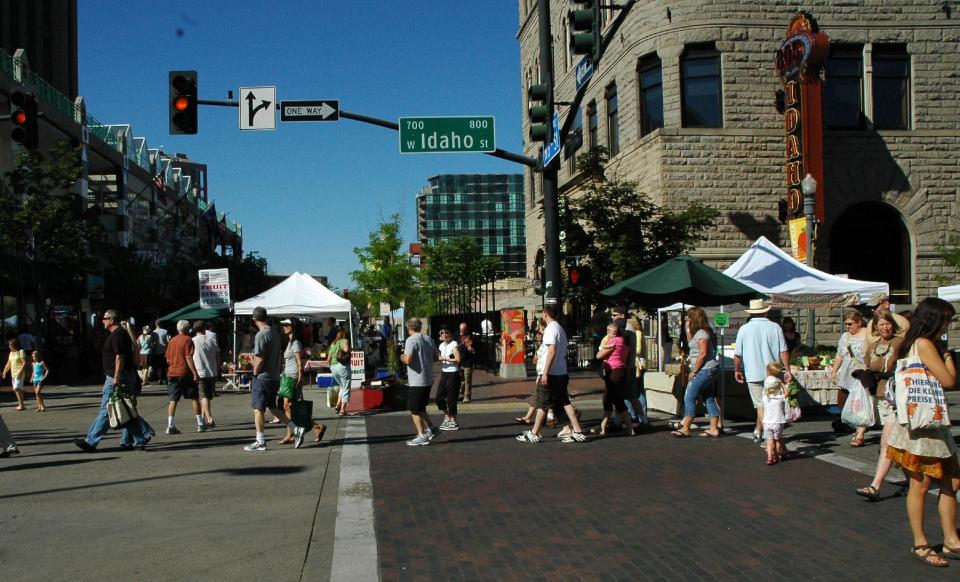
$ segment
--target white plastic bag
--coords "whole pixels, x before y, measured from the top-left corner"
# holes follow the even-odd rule
[[[851,389],[841,414],[841,418],[843,422],[853,427],[872,427],[875,423],[875,419],[872,401],[868,391],[859,383],[855,383]]]

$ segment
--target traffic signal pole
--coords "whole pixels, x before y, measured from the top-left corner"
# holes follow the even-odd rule
[[[558,179],[558,162],[556,157],[542,168],[542,185],[545,241],[544,242],[544,302],[548,305],[558,305],[561,301],[559,218],[557,193]],[[561,138],[552,134],[553,128],[550,122],[553,112],[554,78],[550,4],[549,0],[538,0],[539,26],[540,84],[546,84],[549,88],[546,98],[547,113],[547,143]],[[540,163],[544,160],[541,154]]]

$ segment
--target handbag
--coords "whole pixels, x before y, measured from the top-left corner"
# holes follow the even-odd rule
[[[351,353],[347,350],[343,349],[343,342],[341,342],[340,347],[336,355],[336,361],[340,364],[346,366],[350,364],[351,357]]]
[[[114,429],[122,429],[138,419],[139,417],[136,407],[136,402],[135,398],[129,394],[125,386],[121,385],[115,386],[107,406],[109,426]]]
[[[305,400],[303,396],[302,390],[297,390],[297,399],[291,402],[291,421],[297,426],[306,430],[313,429],[313,421],[312,417],[313,407],[313,402],[309,400]]]
[[[915,342],[906,358],[898,359],[894,378],[897,416],[898,423],[907,426],[909,430],[951,427],[945,395],[941,384],[929,371],[919,357]]]

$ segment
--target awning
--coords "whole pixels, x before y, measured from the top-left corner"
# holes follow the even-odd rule
[[[190,321],[215,319],[221,317],[227,317],[231,315],[231,311],[228,307],[208,308],[202,308],[199,301],[193,303],[167,314],[158,320],[162,322],[185,320]]]

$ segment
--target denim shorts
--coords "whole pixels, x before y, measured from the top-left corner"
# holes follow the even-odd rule
[[[267,409],[277,409],[277,399],[279,388],[279,381],[254,377],[251,386],[251,409],[263,411]]]

